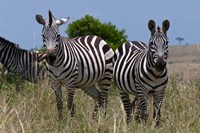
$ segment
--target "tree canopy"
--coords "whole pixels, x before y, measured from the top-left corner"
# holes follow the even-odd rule
[[[87,35],[96,35],[100,37],[106,41],[111,48],[115,49],[120,45],[127,41],[127,35],[125,35],[125,30],[123,29],[121,30],[117,29],[117,27],[110,22],[106,23],[102,23],[97,19],[96,19],[89,15],[86,15],[86,16],[69,24],[67,29],[66,32],[70,38],[72,38]]]

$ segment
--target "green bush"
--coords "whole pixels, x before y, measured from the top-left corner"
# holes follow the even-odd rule
[[[97,19],[96,19],[89,15],[86,15],[86,16],[69,24],[67,29],[66,32],[70,38],[72,38],[87,35],[96,35],[100,37],[106,41],[111,48],[116,49],[118,46],[127,41],[127,35],[125,35],[125,30],[123,29],[121,30],[117,29],[117,27],[110,22],[106,23],[102,23]]]

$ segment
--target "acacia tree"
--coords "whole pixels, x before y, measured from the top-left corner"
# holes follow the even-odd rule
[[[176,40],[177,40],[179,45],[181,44],[181,42],[185,39],[181,37],[177,37]]]
[[[121,30],[117,29],[117,27],[110,22],[106,23],[102,23],[97,19],[96,19],[89,15],[86,15],[86,16],[69,24],[67,29],[66,32],[70,38],[82,36],[87,35],[96,35],[100,37],[106,41],[111,48],[116,49],[118,46],[127,41],[127,35],[125,35],[125,30],[123,29]]]

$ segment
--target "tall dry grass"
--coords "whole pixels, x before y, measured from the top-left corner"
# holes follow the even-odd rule
[[[186,133],[190,132],[192,133],[200,131],[200,80],[196,79],[192,81],[182,82],[179,75],[171,76],[170,78],[163,104],[162,109],[160,125],[158,128],[154,128],[152,116],[152,98],[149,98],[149,118],[146,126],[141,123],[139,124],[134,121],[127,127],[125,120],[125,114],[115,85],[112,89],[109,96],[109,103],[105,119],[100,113],[98,123],[91,118],[94,105],[94,101],[80,90],[76,91],[74,100],[75,106],[76,116],[72,118],[69,114],[66,105],[66,91],[63,87],[64,112],[63,113],[65,117],[62,122],[59,121],[56,106],[55,95],[46,81],[36,85],[27,82],[21,83],[17,83],[17,79],[4,78],[0,77],[0,132],[17,132],[22,133],[51,132],[55,133],[59,132],[74,133],[123,133],[135,132],[142,133],[153,133],[157,132],[159,133],[168,132],[172,133],[177,132]],[[21,91],[16,91],[16,87]]]

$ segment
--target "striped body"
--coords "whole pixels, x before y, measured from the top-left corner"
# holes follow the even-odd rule
[[[162,31],[158,26],[157,30],[155,27],[155,23],[152,19],[149,22],[149,28],[151,32],[151,37],[149,42],[149,46],[142,42],[138,41],[129,41],[118,47],[115,52],[114,59],[115,62],[113,72],[114,79],[119,90],[120,95],[126,112],[128,124],[131,120],[132,107],[134,111],[135,118],[139,123],[141,119],[146,122],[148,114],[147,113],[147,105],[148,95],[153,95],[154,114],[153,116],[155,120],[155,126],[159,125],[160,111],[161,105],[163,100],[165,88],[166,88],[168,80],[167,69],[166,65],[168,53],[168,37],[166,36],[166,32],[169,27],[169,21],[167,20],[164,21]],[[132,103],[129,97],[129,93],[135,95],[135,99]]]
[[[138,93],[137,85],[138,86],[142,86],[144,90],[146,93],[155,92],[159,92],[163,90],[166,86],[167,80],[168,79],[167,74],[167,69],[165,69],[162,73],[154,71],[149,65],[148,67],[148,59],[147,55],[148,51],[148,47],[145,43],[136,41],[132,41],[134,42],[129,42],[125,43],[116,50],[115,54],[115,58],[116,62],[115,63],[114,74],[114,78],[121,91],[124,91],[128,93],[134,94],[134,95]]]
[[[93,113],[93,117],[96,118],[96,114],[99,107],[107,108],[108,91],[111,86],[111,82],[113,65],[112,60],[114,53],[108,46],[104,40],[99,37],[95,36],[86,36],[72,39],[62,38],[61,36],[61,43],[59,46],[58,51],[56,55],[55,64],[51,65],[47,63],[47,68],[49,72],[49,76],[51,80],[52,88],[56,94],[58,105],[58,110],[62,109],[61,94],[61,88],[60,90],[61,85],[65,85],[68,90],[68,107],[73,117],[74,113],[73,97],[75,88],[81,88],[87,94],[93,98],[96,102],[95,108]],[[62,118],[61,113],[58,117]]]
[[[55,62],[53,65],[51,65],[47,63],[47,68],[49,72],[50,79],[59,81],[64,84],[67,84],[68,87],[83,88],[85,88],[95,84],[98,81],[104,76],[106,70],[111,72],[112,74],[112,58],[114,54],[114,53],[106,44],[106,42],[99,37],[95,36],[84,36],[86,37],[82,37],[71,39],[66,38],[62,37],[61,42]]]
[[[108,46],[104,40],[99,37],[91,35],[80,37],[75,38],[71,38],[60,37],[59,26],[68,21],[64,18],[57,21],[49,10],[49,20],[45,20],[41,15],[36,15],[36,19],[38,23],[43,25],[42,33],[44,46],[46,47],[46,58],[47,62],[46,65],[49,72],[49,76],[51,81],[51,87],[54,91],[56,96],[57,106],[60,120],[63,118],[62,113],[63,104],[62,99],[62,91],[61,89],[62,85],[66,86],[67,92],[68,92],[67,103],[68,108],[71,112],[72,117],[74,114],[74,107],[73,100],[75,88],[80,88],[87,94],[92,97],[95,101],[95,106],[93,114],[93,118],[95,118],[99,107],[104,108],[104,113],[107,106],[108,98],[108,91],[111,86],[112,73],[113,67],[113,62],[112,62],[114,54],[113,50]]]
[[[39,62],[43,55],[38,53],[32,52],[19,48],[16,44],[5,39],[1,37],[0,38],[0,61],[10,74],[11,73],[16,74],[23,79],[35,83],[39,82],[37,81],[44,78],[43,75],[43,70],[40,63]]]

